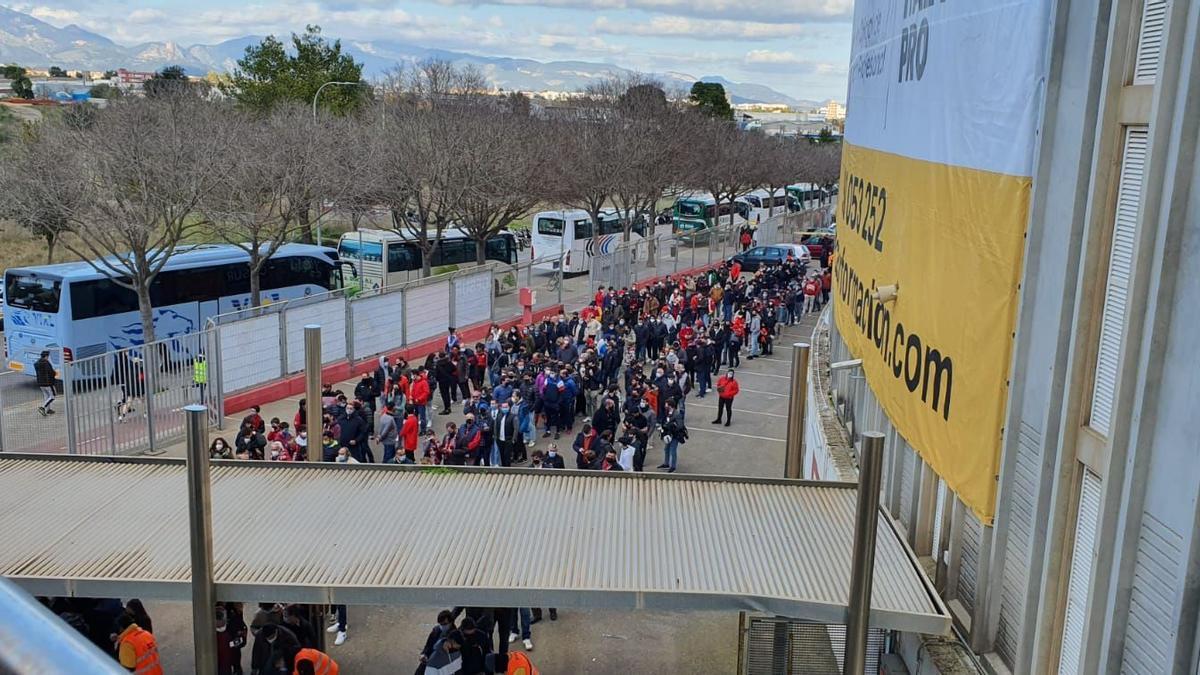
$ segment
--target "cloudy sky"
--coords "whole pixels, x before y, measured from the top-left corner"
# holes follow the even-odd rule
[[[137,4],[115,0],[38,0],[10,5],[59,26],[73,22],[122,43],[169,40],[185,44],[217,42],[236,37],[303,30],[305,23],[320,24],[327,35],[350,39],[394,39],[432,47],[498,56],[599,61],[647,71],[675,71],[697,76],[716,74],[733,80],[765,83],[796,97],[845,100],[852,0],[200,0],[140,0]]]

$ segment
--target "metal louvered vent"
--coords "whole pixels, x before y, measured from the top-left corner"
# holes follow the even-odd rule
[[[1156,82],[1158,69],[1161,59],[1161,51],[1165,29],[1168,0],[1144,0],[1142,19],[1134,70],[1133,84],[1137,85],[1152,84]]]
[[[1110,432],[1125,328],[1129,303],[1129,292],[1142,196],[1142,189],[1148,142],[1149,129],[1145,127],[1131,127],[1127,129],[1117,198],[1100,332],[1093,383],[1092,407],[1088,426],[1106,437]]]

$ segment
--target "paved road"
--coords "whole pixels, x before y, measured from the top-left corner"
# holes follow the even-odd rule
[[[544,674],[693,673],[727,673],[735,671],[737,619],[736,613],[693,612],[685,613],[617,612],[563,608],[557,622],[544,621],[533,626],[534,662]],[[802,325],[787,329],[774,356],[743,362],[738,374],[743,391],[735,403],[735,419],[732,427],[710,425],[716,411],[716,396],[687,400],[687,419],[692,438],[680,449],[679,472],[772,477],[783,475],[791,343],[809,338],[814,323],[811,316]],[[409,673],[417,664],[416,656],[434,622],[438,608],[379,607],[350,607],[350,638],[343,646],[328,648],[346,673]],[[153,619],[167,673],[190,672],[192,662],[190,604],[151,602],[146,604]],[[297,399],[289,399],[264,407],[264,417],[276,416],[291,420]],[[540,519],[567,517],[561,513],[532,513],[524,516],[534,528]],[[308,518],[310,514],[248,514],[248,517]],[[651,467],[661,462],[661,441],[646,460]],[[334,500],[314,504],[314,509],[335,507]],[[244,650],[244,663],[248,666],[250,650]],[[377,518],[384,514],[363,514],[363,518]]]

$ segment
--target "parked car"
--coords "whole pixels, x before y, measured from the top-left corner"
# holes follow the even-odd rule
[[[835,236],[830,232],[829,234],[816,234],[805,237],[802,243],[806,246],[810,254],[813,259],[824,259],[827,252],[833,250],[835,243]]]
[[[762,264],[781,263],[790,255],[807,264],[811,259],[810,252],[806,246],[798,244],[775,244],[777,245],[759,246],[755,247],[731,257],[731,261],[736,261],[740,263],[744,271],[752,272],[757,270]]]

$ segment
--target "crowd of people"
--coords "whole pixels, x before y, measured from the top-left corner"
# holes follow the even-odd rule
[[[316,412],[302,399],[293,419],[264,419],[258,406],[245,416],[232,443],[217,437],[210,447],[211,458],[304,461],[316,452],[324,462],[494,466],[639,472],[661,457],[656,469],[674,473],[680,466],[680,449],[689,439],[688,399],[717,398],[715,425],[732,426],[740,384],[736,374],[742,360],[771,354],[780,331],[823,305],[821,276],[791,257],[745,274],[737,263],[725,263],[698,274],[665,278],[644,288],[603,288],[579,311],[554,315],[532,325],[494,326],[483,340],[467,345],[451,327],[442,346],[419,363],[382,356],[373,370],[364,371],[350,393],[325,385]],[[531,627],[543,618],[540,609],[457,608],[442,613],[422,652],[418,671],[451,660],[466,674],[505,672],[510,643],[522,643],[527,653],[533,650]],[[314,648],[316,630],[303,608],[262,605],[248,628],[254,639],[252,672],[274,672],[270,667],[294,661],[301,649]],[[247,629],[239,607],[218,607],[218,625],[226,626],[229,663],[239,663]],[[326,629],[340,646],[348,637],[345,606],[335,606]]]
[[[712,424],[732,425],[741,360],[772,354],[779,331],[823,304],[820,273],[808,274],[803,261],[789,257],[780,264],[765,266],[753,274],[742,273],[737,263],[724,264],[694,276],[669,277],[641,289],[602,289],[579,311],[551,316],[531,326],[493,327],[485,339],[468,346],[451,327],[442,349],[429,354],[421,365],[383,356],[373,371],[364,371],[350,394],[326,384],[322,392],[320,437],[308,434],[308,403],[302,399],[293,420],[264,420],[257,406],[243,420],[232,444],[219,437],[212,442],[211,457],[285,461],[306,460],[313,451],[329,462],[554,467],[565,464],[558,448],[569,443],[578,469],[643,471],[648,454],[661,442],[662,460],[657,469],[672,472],[678,469],[678,448],[688,440],[687,399],[716,395],[718,413]],[[539,437],[550,441],[544,449],[535,450]]]

